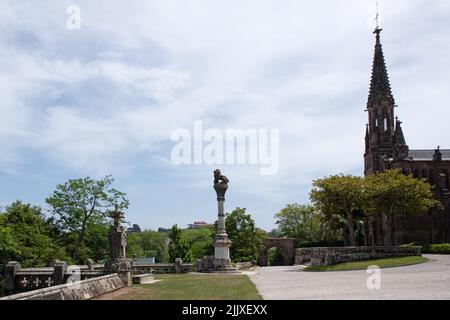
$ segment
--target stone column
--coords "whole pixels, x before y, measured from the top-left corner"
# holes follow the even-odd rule
[[[175,263],[175,273],[179,274],[184,272],[183,271],[182,264],[183,262],[181,258],[176,258]]]
[[[65,283],[64,280],[67,269],[67,263],[63,261],[61,261],[57,260],[59,261],[55,261],[52,263],[54,270],[54,285],[60,285]]]
[[[220,170],[216,170],[214,173],[214,188],[216,192],[217,196],[218,206],[218,231],[216,235],[214,245],[215,249],[214,262],[214,269],[217,271],[223,271],[227,272],[232,271],[236,271],[231,265],[229,250],[231,245],[231,241],[228,237],[225,226],[225,214],[224,210],[225,194],[228,188],[229,180],[225,176],[221,174]]]
[[[9,261],[5,268],[5,285],[6,289],[9,294],[13,294],[15,291],[15,278],[16,274],[21,268],[21,266],[19,262],[13,261]]]

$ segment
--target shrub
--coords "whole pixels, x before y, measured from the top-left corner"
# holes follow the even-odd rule
[[[429,245],[430,244],[422,246],[422,253],[429,254],[450,254],[450,244],[435,244]]]

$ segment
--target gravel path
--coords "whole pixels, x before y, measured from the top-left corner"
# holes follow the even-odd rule
[[[310,300],[315,299],[334,300],[338,299],[349,300],[374,300],[381,299],[385,300],[402,299],[412,300],[431,299],[450,300],[450,255],[423,255],[431,261],[422,264],[402,267],[381,269],[381,290],[368,290],[367,285],[367,280],[371,275],[367,274],[366,270],[358,271],[332,272],[302,272],[300,266],[260,268],[258,274],[248,276],[254,282],[260,294],[264,299],[273,300]]]

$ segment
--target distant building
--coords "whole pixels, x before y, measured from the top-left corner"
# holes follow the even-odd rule
[[[196,229],[208,227],[211,225],[203,221],[197,221],[192,224],[190,224],[188,225],[189,229]]]
[[[133,224],[133,226],[127,229],[127,232],[132,233],[141,233],[142,231],[138,224]]]
[[[170,229],[159,227],[161,228],[158,228],[157,232],[164,233],[169,233]]]

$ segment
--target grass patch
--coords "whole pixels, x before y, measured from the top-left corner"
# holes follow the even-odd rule
[[[381,268],[386,268],[404,266],[418,264],[428,261],[426,258],[419,256],[412,256],[410,257],[405,257],[391,258],[359,261],[344,263],[328,266],[310,266],[304,269],[304,271],[319,272],[340,271],[363,270],[367,269],[369,266],[373,266],[375,265]]]
[[[123,295],[114,297],[114,299],[121,300],[261,300],[256,288],[247,276],[243,275],[219,275],[207,274],[203,275],[183,274],[163,274],[159,275],[155,275],[155,280],[164,280],[150,285],[136,285],[124,292]]]

